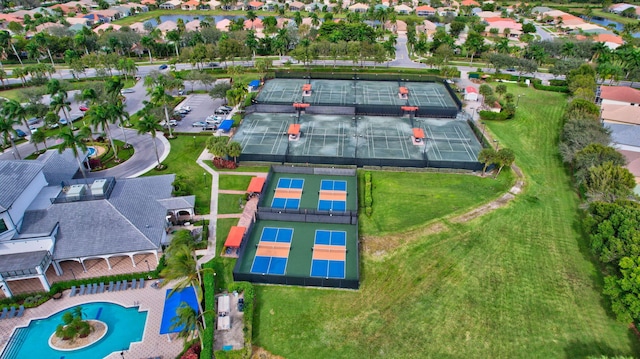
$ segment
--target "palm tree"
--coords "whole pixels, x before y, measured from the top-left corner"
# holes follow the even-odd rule
[[[100,129],[107,134],[110,144],[114,151],[115,162],[119,162],[118,152],[113,140],[113,138],[110,132],[109,126],[111,119],[109,111],[106,106],[99,105],[95,105],[90,108],[86,113],[85,117],[93,127],[96,130]]]
[[[26,108],[22,106],[20,102],[12,99],[3,103],[1,111],[3,115],[12,118],[18,122],[22,122],[27,128],[30,136],[32,131],[30,130],[27,122],[28,112]]]
[[[242,147],[240,143],[235,141],[233,141],[228,144],[227,149],[227,154],[232,157],[234,158],[234,162],[237,162],[237,157],[239,157],[242,152]]]
[[[200,313],[204,313],[201,306],[202,290],[202,282],[201,273],[212,269],[208,268],[202,269],[195,259],[195,254],[191,247],[182,243],[176,243],[176,245],[170,245],[170,248],[167,250],[166,259],[167,266],[161,271],[160,275],[166,280],[162,284],[175,283],[174,287],[169,295],[172,295],[176,290],[192,286],[195,290]]]
[[[111,123],[119,123],[119,127],[121,128],[123,136],[124,142],[124,149],[129,147],[128,143],[125,129],[125,125],[129,122],[130,117],[129,113],[125,110],[123,102],[119,102],[115,104],[109,104],[107,107]]]
[[[37,144],[39,143],[43,143],[45,147],[45,150],[49,150],[46,142],[47,138],[46,132],[44,130],[40,130],[31,134],[30,142],[34,144],[37,152],[38,150]]]
[[[63,152],[67,149],[71,149],[74,156],[75,157],[83,177],[86,182],[86,175],[81,161],[79,157],[80,153],[79,148],[83,154],[87,151],[87,147],[84,141],[85,137],[84,133],[80,133],[76,135],[70,127],[66,127],[61,129],[57,137],[63,141],[58,148],[59,153]]]
[[[13,138],[17,138],[17,133],[14,127],[15,125],[19,124],[19,121],[9,117],[0,114],[0,134],[3,139],[3,145],[10,143],[14,150],[14,153],[18,155],[18,159],[21,159],[20,155],[18,151],[15,143]]]
[[[106,80],[105,87],[106,92],[109,96],[108,100],[112,103],[115,103],[116,101],[121,102],[121,95],[122,97],[121,91],[124,87],[124,84],[119,76],[113,76]]]
[[[162,105],[164,109],[165,115],[165,123],[169,130],[169,138],[173,138],[172,130],[169,121],[170,121],[168,111],[168,103],[174,98],[165,92],[165,85],[156,85],[156,86],[147,91],[151,98],[151,102],[157,106]]]
[[[147,49],[150,63],[153,63],[152,52],[152,48],[156,45],[155,41],[152,37],[148,36],[143,36],[141,39],[141,45],[145,47]]]
[[[71,121],[67,112],[71,110],[70,102],[66,100],[66,93],[64,91],[57,94],[51,98],[50,106],[54,112],[54,113],[58,114],[62,110],[64,115],[67,122],[68,127],[71,128],[72,126]],[[61,95],[64,93],[65,95]]]
[[[178,334],[178,338],[183,338],[185,342],[192,336],[192,333],[199,338],[201,349],[203,346],[203,339],[201,334],[204,330],[202,323],[204,323],[203,314],[198,315],[194,309],[185,302],[182,302],[176,310],[176,317],[173,318],[170,330],[174,330],[177,328],[182,328]]]
[[[155,139],[158,131],[162,131],[162,127],[159,123],[158,119],[147,111],[144,111],[142,117],[136,125],[137,133],[140,135],[148,133],[151,135],[157,160],[157,168],[161,168],[159,156]]]

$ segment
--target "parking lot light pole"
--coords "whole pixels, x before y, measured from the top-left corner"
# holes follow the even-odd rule
[[[516,108],[518,108],[519,102],[521,97],[526,95],[524,94],[519,94],[518,97],[516,104]]]

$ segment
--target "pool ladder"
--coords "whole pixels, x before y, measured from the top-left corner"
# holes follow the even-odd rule
[[[0,359],[13,359],[17,358],[17,352],[20,344],[24,343],[26,339],[27,333],[27,328],[17,328],[14,333],[9,339],[5,348],[0,356]]]

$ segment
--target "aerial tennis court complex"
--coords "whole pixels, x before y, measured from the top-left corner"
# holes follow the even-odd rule
[[[447,83],[402,78],[377,80],[371,74],[366,80],[356,77],[352,79],[293,78],[278,78],[266,81],[256,99],[258,104],[251,106],[234,136],[234,140],[241,143],[243,150],[239,160],[289,163],[317,163],[343,165],[377,166],[438,167],[478,170],[483,166],[476,160],[482,147],[479,137],[467,121],[459,112],[461,104]]]
[[[357,289],[359,285],[359,257],[357,219],[357,181],[354,169],[339,169],[273,166],[267,178],[260,198],[255,221],[247,231],[240,246],[240,255],[233,272],[234,279],[261,283],[349,288]]]

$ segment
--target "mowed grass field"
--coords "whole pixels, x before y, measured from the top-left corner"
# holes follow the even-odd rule
[[[593,355],[635,355],[639,353],[638,339],[624,324],[616,322],[607,310],[607,304],[601,293],[602,280],[586,249],[585,239],[579,228],[578,201],[570,184],[570,179],[559,159],[557,144],[566,97],[560,94],[510,87],[514,94],[527,94],[521,100],[516,121],[486,124],[504,146],[512,148],[527,180],[526,190],[507,206],[467,223],[457,224],[444,220],[436,223],[444,230],[434,233],[424,228],[383,237],[395,241],[397,237],[405,237],[401,245],[381,256],[364,254],[362,260],[362,285],[359,291],[328,290],[274,286],[256,286],[257,303],[254,321],[254,344],[287,358],[582,358]],[[425,175],[421,187],[410,189],[430,192],[429,176]],[[411,217],[417,213],[408,202],[402,216]],[[374,190],[374,213],[385,203],[376,202]],[[362,235],[366,238],[368,229],[363,225]]]

